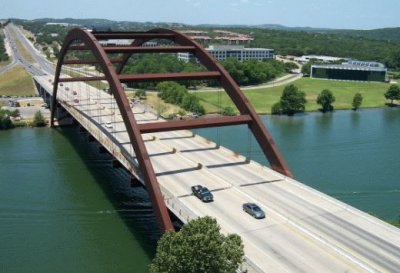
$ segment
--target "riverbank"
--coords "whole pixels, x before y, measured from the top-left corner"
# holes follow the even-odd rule
[[[342,81],[301,78],[291,83],[298,87],[302,91],[306,93],[307,104],[306,105],[306,112],[316,112],[321,107],[316,102],[318,94],[324,89],[330,89],[337,99],[333,105],[336,110],[348,110],[352,109],[352,102],[353,98],[356,93],[361,93],[363,97],[363,102],[360,108],[378,108],[385,107],[387,102],[384,95],[391,84],[386,83],[368,82],[358,82]],[[258,114],[271,114],[272,105],[280,100],[281,95],[285,85],[283,86],[276,86],[257,89],[249,89],[241,88]],[[205,108],[207,113],[215,112],[224,107],[234,107],[233,103],[225,92],[217,92],[200,92],[196,94]]]

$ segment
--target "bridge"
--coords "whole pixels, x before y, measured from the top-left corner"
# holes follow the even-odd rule
[[[74,29],[66,36],[54,75],[35,76],[34,80],[41,95],[51,102],[52,110],[51,125],[60,124],[67,120],[73,120],[78,123],[112,155],[115,160],[129,171],[138,183],[142,183],[149,192],[161,232],[173,228],[168,211],[174,214],[184,223],[201,216],[209,215],[216,218],[224,233],[237,233],[242,237],[245,248],[245,261],[240,269],[245,272],[397,272],[400,267],[400,230],[367,214],[313,189],[295,180],[264,125],[238,87],[226,71],[203,49],[184,35],[174,31],[157,29],[146,32],[131,32],[93,33],[80,29]],[[175,80],[201,80],[217,79],[240,111],[239,116],[177,121],[164,120],[140,103],[130,103],[121,83],[132,82]],[[132,54],[145,53],[172,53],[188,51],[194,54],[208,71],[192,73],[143,74],[122,74]],[[270,167],[263,166],[194,133],[190,129],[208,127],[233,126],[242,124],[248,126],[270,163]],[[192,195],[190,187],[198,184],[206,186],[214,193],[215,202],[205,204]],[[257,220],[242,211],[242,203],[254,202],[260,205],[266,213],[266,219]],[[113,39],[133,41],[129,46],[108,45],[104,42]],[[146,46],[146,42],[157,39],[170,41],[162,46]],[[84,68],[88,65],[95,65],[100,72],[89,72]],[[102,84],[106,83],[106,90]]]

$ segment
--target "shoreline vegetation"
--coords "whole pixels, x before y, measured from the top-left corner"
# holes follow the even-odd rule
[[[33,128],[34,127],[45,127],[47,126],[49,122],[48,121],[43,115],[40,110],[37,111],[32,118],[26,119],[22,119],[20,113],[21,112],[17,109],[13,110],[5,109],[1,109],[0,107],[0,131],[3,130],[7,130],[15,128],[19,128],[24,127],[24,128],[29,127]]]
[[[243,92],[259,115],[269,115],[273,114],[271,110],[274,105],[279,102],[283,91],[286,87],[292,84],[306,94],[305,113],[321,112],[321,105],[317,103],[317,99],[322,90],[329,89],[335,97],[335,101],[332,103],[333,111],[346,110],[362,110],[391,107],[398,107],[400,105],[395,103],[390,103],[390,100],[385,98],[385,94],[391,85],[390,83],[344,81],[303,78],[280,86],[271,86],[263,88],[256,87],[247,89],[244,85],[241,87]],[[232,109],[233,115],[238,114],[238,111],[224,90],[219,89],[207,91],[199,87],[198,91],[191,89],[189,91],[200,103],[204,107],[206,115],[222,115],[225,109]],[[132,89],[126,93],[131,100],[135,95],[135,90],[141,90],[145,95],[140,98],[142,102],[155,110],[159,114],[167,119],[177,113],[186,112],[177,105],[165,102],[157,96],[157,92],[149,90],[145,91],[142,89]],[[361,96],[361,105],[354,106],[354,97]]]
[[[359,92],[363,98],[362,104],[359,109],[380,108],[387,107],[388,103],[384,95],[390,86],[390,83],[366,82],[360,82],[314,79],[306,78],[302,78],[291,83],[301,91],[305,93],[307,101],[304,112],[319,112],[321,107],[317,102],[317,98],[320,92],[325,89],[330,89],[337,100],[333,103],[334,110],[351,110],[354,108],[352,104],[354,96]],[[288,85],[269,87],[258,89],[250,89],[242,91],[248,99],[258,114],[271,114],[272,106],[279,101],[283,90]],[[226,107],[234,107],[236,112],[238,112],[233,103],[225,92],[211,91],[209,92],[200,92],[196,94],[207,113],[214,113]]]

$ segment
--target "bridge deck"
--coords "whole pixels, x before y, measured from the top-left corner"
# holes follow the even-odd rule
[[[173,212],[185,222],[196,217],[207,215],[216,217],[224,233],[238,233],[245,243],[245,252],[250,272],[397,272],[400,267],[400,230],[371,216],[259,164],[252,161],[246,162],[245,158],[188,131],[184,130],[143,135],[167,205]],[[78,83],[64,83],[64,87],[59,88],[59,102],[130,170],[134,171],[135,160],[118,108],[107,93],[99,91],[83,83],[79,83],[82,95],[73,96],[72,91]],[[203,203],[191,194],[190,187],[197,184],[207,186],[213,193],[216,200],[212,203]],[[242,203],[251,201],[258,203],[266,211],[266,219],[256,220],[241,210]],[[154,114],[144,111],[141,105],[135,105],[133,109],[136,119],[142,122],[160,122]],[[51,93],[52,87],[48,77],[34,77],[38,83]],[[80,97],[80,103],[84,102],[90,92],[90,99],[86,99],[86,105],[72,103],[74,98]],[[112,129],[106,126],[106,122],[112,122]],[[68,85],[69,91],[64,90]]]

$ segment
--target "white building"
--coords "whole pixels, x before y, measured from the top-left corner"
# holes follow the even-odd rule
[[[220,61],[225,60],[228,58],[235,58],[240,61],[249,60],[256,60],[260,61],[268,59],[274,59],[274,50],[265,48],[244,48],[244,46],[220,45],[212,45],[205,49],[213,55],[216,59]],[[187,62],[194,59],[193,53],[183,52],[178,54],[178,59]]]
[[[342,60],[347,60],[347,58],[334,57],[330,56],[316,55],[302,55],[304,56],[294,58],[295,61],[302,63],[306,63],[310,61],[311,60],[316,60],[325,63],[329,63],[336,62]]]

